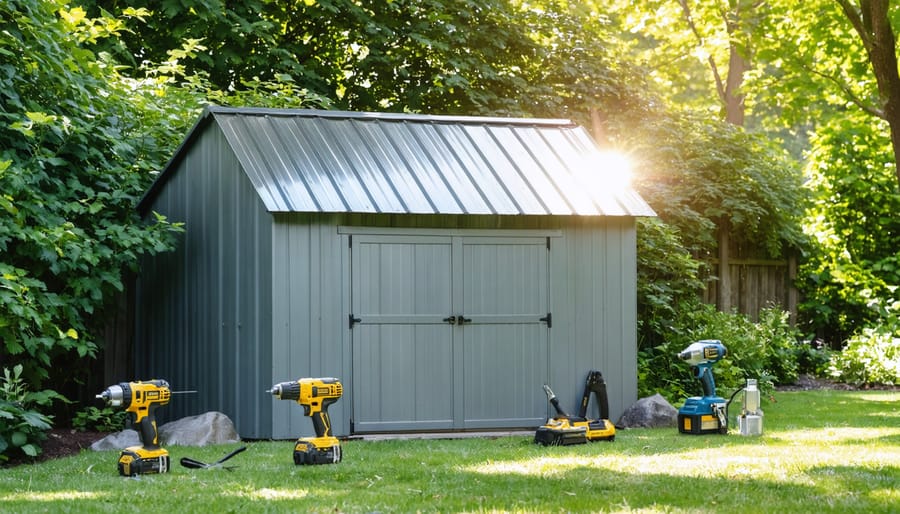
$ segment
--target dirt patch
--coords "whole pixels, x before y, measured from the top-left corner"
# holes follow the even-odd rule
[[[35,459],[21,453],[11,457],[9,461],[2,463],[2,467],[11,467],[23,464],[42,462],[48,460],[77,454],[83,449],[89,449],[92,443],[104,437],[109,433],[88,431],[82,432],[67,428],[53,428],[47,434],[47,438],[41,445],[42,451]]]

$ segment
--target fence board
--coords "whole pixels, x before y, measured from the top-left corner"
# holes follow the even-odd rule
[[[796,264],[792,258],[783,260],[743,259],[730,259],[727,272],[731,282],[730,307],[735,310],[746,315],[752,320],[757,321],[761,309],[775,306],[790,313],[791,322],[795,322],[798,295],[793,283],[796,272]],[[703,294],[703,301],[721,308],[717,301],[719,281],[714,279],[707,282],[707,287]],[[714,276],[720,276],[719,261],[715,259],[710,262]]]

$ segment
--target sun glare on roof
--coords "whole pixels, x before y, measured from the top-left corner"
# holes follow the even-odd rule
[[[605,190],[609,192],[615,192],[625,190],[631,186],[632,166],[629,158],[621,152],[610,150],[602,150],[591,154],[585,159],[584,167],[579,174],[579,179],[585,187],[595,190]]]

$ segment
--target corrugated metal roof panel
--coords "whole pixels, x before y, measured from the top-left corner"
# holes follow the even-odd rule
[[[612,187],[621,181],[597,159],[600,152],[586,131],[568,120],[488,118],[306,110],[285,110],[209,107],[203,115],[217,122],[269,212],[345,212],[378,213],[629,216],[655,216],[652,210],[632,189]]]

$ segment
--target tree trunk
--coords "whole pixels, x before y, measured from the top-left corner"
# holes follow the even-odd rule
[[[888,16],[889,0],[859,0],[859,5],[854,5],[848,0],[837,0],[845,14],[860,37],[875,75],[880,98],[880,105],[868,110],[888,122],[891,134],[892,149],[894,154],[895,173],[900,185],[900,77],[896,52],[896,39]]]
[[[592,126],[592,134],[596,143],[602,145],[606,144],[606,140],[600,108],[595,107],[590,109]]]
[[[720,312],[730,312],[732,307],[731,300],[731,294],[732,290],[730,276],[729,248],[730,244],[729,229],[730,225],[726,222],[723,222],[723,226],[719,229],[718,240],[718,259],[719,263],[718,276],[717,298],[716,299],[717,307]]]
[[[740,50],[733,42],[730,47],[730,52],[729,65],[723,100],[725,108],[725,119],[727,122],[737,126],[744,126],[745,113],[744,94],[739,91],[743,83],[744,73],[750,70],[750,62],[745,56],[741,55]]]

